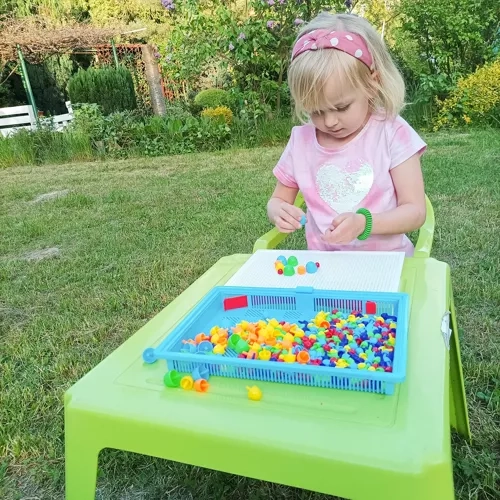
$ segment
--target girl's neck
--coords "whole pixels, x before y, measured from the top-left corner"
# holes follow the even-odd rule
[[[335,149],[342,147],[346,145],[354,139],[364,128],[368,122],[372,114],[370,110],[362,124],[357,130],[345,137],[340,139],[336,139],[330,135],[324,133],[318,129],[315,129],[316,136],[318,144],[324,148]]]

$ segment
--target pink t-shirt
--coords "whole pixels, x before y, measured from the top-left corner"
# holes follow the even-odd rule
[[[403,118],[385,119],[379,115],[373,114],[358,135],[347,144],[337,149],[328,149],[320,146],[317,140],[315,127],[311,124],[293,127],[288,144],[273,172],[277,179],[286,186],[299,189],[303,194],[307,207],[306,237],[309,250],[358,250],[403,251],[409,256],[413,255],[413,246],[405,235],[372,235],[365,241],[355,240],[350,245],[328,245],[321,238],[336,216],[346,212],[353,212],[362,207],[369,209],[374,214],[397,208],[397,198],[390,171],[417,153],[422,155],[427,145]]]

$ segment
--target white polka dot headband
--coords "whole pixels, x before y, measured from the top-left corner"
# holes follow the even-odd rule
[[[360,35],[354,33],[348,32],[323,29],[318,29],[307,33],[300,37],[294,46],[292,52],[292,61],[301,54],[310,50],[314,51],[320,49],[336,49],[351,55],[365,64],[370,70],[374,70],[373,59],[365,41]]]

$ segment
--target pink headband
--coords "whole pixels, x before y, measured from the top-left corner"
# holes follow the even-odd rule
[[[362,62],[371,70],[373,70],[373,59],[365,41],[360,35],[350,32],[321,29],[317,29],[303,35],[295,44],[292,51],[292,61],[301,54],[307,51],[312,50],[333,48],[344,52],[358,59]]]

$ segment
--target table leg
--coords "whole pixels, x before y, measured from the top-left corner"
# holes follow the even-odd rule
[[[450,340],[450,424],[454,428],[468,440],[471,439],[469,420],[466,400],[462,366],[458,333],[458,327],[454,302],[451,280],[449,280],[450,314],[451,312],[450,325],[452,332]]]
[[[92,442],[91,437],[85,430],[85,424],[79,419],[72,419],[67,410],[65,425],[65,477],[66,489],[65,496],[66,500],[94,500],[95,498],[97,467],[98,463],[99,448]],[[78,426],[78,421],[82,424]]]

